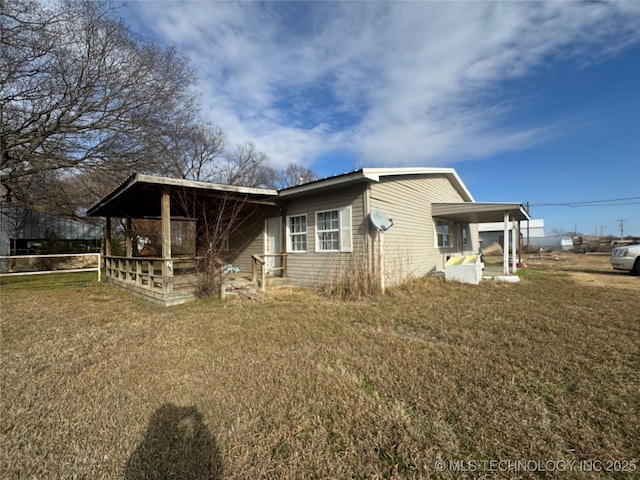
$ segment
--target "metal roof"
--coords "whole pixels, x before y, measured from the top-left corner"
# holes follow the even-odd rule
[[[381,177],[394,176],[427,175],[445,175],[465,201],[458,203],[433,203],[432,216],[459,222],[474,223],[503,221],[505,211],[509,212],[511,219],[528,221],[529,217],[522,204],[512,203],[476,203],[454,168],[366,168],[362,169],[288,188],[278,191],[269,189],[203,182],[139,174],[134,174],[99,202],[88,210],[87,215],[92,216],[132,217],[137,218],[160,216],[161,193],[167,192],[175,196],[184,191],[193,192],[200,197],[213,198],[231,195],[248,202],[276,205],[279,198],[293,197],[345,185],[367,182],[379,182]],[[179,202],[172,202],[171,216],[180,216],[189,213],[180,211]]]
[[[458,191],[465,201],[472,202],[474,201],[473,197],[457,173],[453,168],[443,168],[415,167],[413,168],[365,168],[342,174],[317,180],[297,186],[290,187],[279,191],[279,196],[282,197],[294,196],[324,188],[329,188],[351,183],[372,182],[379,182],[381,177],[396,176],[425,175],[442,175],[447,176],[456,190]]]
[[[196,181],[140,174],[134,174],[99,202],[87,211],[87,216],[100,216],[131,217],[138,218],[160,216],[161,202],[162,193],[167,192],[175,196],[182,192],[193,192],[199,197],[216,198],[230,195],[249,202],[275,204],[272,200],[278,197],[277,190]],[[172,202],[172,215],[179,216],[189,213],[180,211],[178,202]]]
[[[41,240],[49,238],[54,238],[62,240],[97,240],[102,238],[103,234],[102,226],[94,224],[79,218],[71,218],[16,206],[5,202],[0,202],[0,238],[7,238]]]
[[[507,211],[511,220],[529,220],[530,218],[522,204],[514,203],[465,202],[467,203],[432,203],[432,216],[452,221],[463,223],[479,223],[504,221],[504,215]]]

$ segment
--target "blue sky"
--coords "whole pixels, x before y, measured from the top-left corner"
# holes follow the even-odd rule
[[[455,167],[477,201],[531,202],[533,217],[544,218],[547,234],[557,230],[619,234],[618,219],[625,219],[625,233],[640,236],[640,2],[300,2],[136,2],[126,2],[120,12],[136,34],[176,47],[189,58],[197,74],[196,87],[201,96],[202,116],[224,130],[232,143],[251,141],[279,167],[292,161],[312,168],[324,177],[363,167],[425,166]]]

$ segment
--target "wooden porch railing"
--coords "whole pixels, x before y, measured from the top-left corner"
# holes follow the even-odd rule
[[[174,293],[175,288],[184,287],[185,277],[193,276],[193,282],[194,286],[198,280],[194,277],[198,274],[197,262],[205,259],[205,257],[179,257],[168,259],[164,259],[160,257],[139,257],[105,256],[105,266],[107,278],[143,289],[164,294]],[[287,266],[287,254],[268,254],[266,255],[252,255],[252,282],[258,282],[258,268],[260,272],[260,279],[259,284],[261,291],[266,291],[266,277],[270,272],[281,271],[282,278],[286,278]],[[225,295],[224,274],[225,262],[216,258],[216,272],[219,288],[218,294],[222,299]],[[282,261],[279,267],[267,267],[266,257],[280,257]],[[175,283],[182,278],[182,282],[176,287]]]
[[[105,256],[106,277],[142,288],[163,293],[172,293],[174,289],[174,278],[177,272],[179,277],[196,273],[196,262],[204,257],[179,257],[168,259],[156,257],[135,257]]]
[[[286,279],[287,273],[287,256],[286,252],[281,254],[274,254],[252,255],[252,281],[257,283],[258,267],[260,270],[260,280],[259,285],[262,292],[266,291],[266,278],[267,274],[273,271],[281,271],[281,277]],[[281,257],[281,267],[267,267],[266,262],[266,257]]]

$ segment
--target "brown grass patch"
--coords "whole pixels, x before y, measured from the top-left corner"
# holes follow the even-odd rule
[[[631,275],[627,272],[613,270],[610,263],[608,254],[577,254],[570,252],[550,252],[536,255],[525,255],[524,259],[529,268],[559,273],[584,286],[622,288],[636,290],[640,288],[640,278]]]
[[[385,296],[364,301],[338,302],[303,291],[285,291],[255,302],[203,300],[168,309],[155,307],[111,286],[80,279],[62,286],[45,282],[3,282],[0,293],[2,325],[1,477],[6,478],[213,478],[247,479],[354,478],[461,478],[451,467],[440,473],[434,468],[436,460],[600,460],[638,461],[640,440],[640,339],[638,309],[640,291],[586,286],[544,271],[529,271],[520,284],[485,283],[475,286],[447,283],[439,279],[415,280]],[[552,478],[555,473],[501,472],[499,477]],[[562,478],[593,478],[595,474],[574,470]],[[633,478],[634,473],[614,473],[615,478]]]

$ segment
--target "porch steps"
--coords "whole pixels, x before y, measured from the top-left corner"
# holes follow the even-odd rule
[[[252,282],[251,278],[247,276],[239,274],[232,274],[225,277],[225,295],[234,296],[238,296],[250,299],[259,299],[263,293],[260,289],[259,284]],[[289,280],[273,276],[267,276],[266,289],[267,291],[287,285]]]

